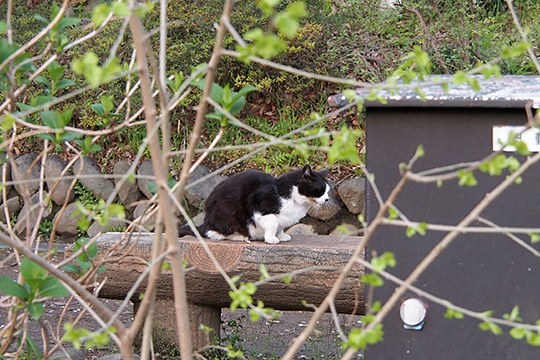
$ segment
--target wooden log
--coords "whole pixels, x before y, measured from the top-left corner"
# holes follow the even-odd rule
[[[321,303],[337,278],[342,268],[347,263],[361,237],[317,236],[306,236],[294,235],[292,241],[275,245],[269,245],[263,242],[253,242],[207,241],[208,245],[220,264],[229,276],[239,275],[242,281],[256,281],[261,278],[260,267],[263,263],[271,276],[285,274],[308,268],[314,269],[294,276],[289,284],[281,280],[266,283],[258,288],[254,298],[262,300],[268,306],[281,310],[307,310],[303,301],[317,306]],[[179,239],[180,250],[187,262],[188,269],[186,276],[188,299],[193,304],[221,308],[230,306],[229,286],[218,272],[197,239],[190,237]],[[107,271],[102,275],[108,278],[100,293],[101,298],[123,299],[147,266],[146,263],[151,257],[152,234],[143,234],[131,239],[128,252],[123,259],[107,264]],[[340,313],[363,314],[364,297],[359,279],[362,274],[362,267],[356,266],[346,279],[335,301],[336,310]],[[170,271],[165,270],[160,277],[156,297],[164,299],[173,298],[172,276]],[[99,237],[100,253],[105,255],[121,237],[121,233],[107,233]],[[143,291],[146,285],[144,281],[138,291]]]
[[[275,280],[259,286],[253,297],[255,301],[262,300],[266,306],[279,310],[310,310],[305,303],[317,306],[324,300],[361,238],[357,237],[322,236],[305,236],[295,235],[290,242],[271,245],[261,242],[205,241],[221,266],[229,276],[241,276],[240,282],[255,282],[261,278],[260,268],[263,263],[270,276],[282,275],[297,272],[290,282]],[[208,344],[209,338],[199,330],[199,325],[203,324],[212,328],[214,336],[219,336],[219,320],[221,307],[230,307],[229,287],[210,259],[197,239],[192,237],[179,238],[180,251],[186,262],[187,269],[186,276],[188,300],[190,304],[191,337],[196,349]],[[146,267],[151,257],[152,234],[136,234],[119,246],[123,233],[106,233],[97,238],[101,257],[115,260],[106,264],[106,271],[100,277],[106,280],[100,291],[100,298],[124,299]],[[171,334],[170,342],[175,341],[174,315],[172,273],[164,269],[159,280],[156,295],[158,303],[154,318],[154,330],[166,329],[165,333]],[[358,264],[348,276],[335,300],[335,307],[338,313],[364,314],[364,296],[360,280],[363,270]],[[131,298],[136,303],[146,287],[145,280]]]

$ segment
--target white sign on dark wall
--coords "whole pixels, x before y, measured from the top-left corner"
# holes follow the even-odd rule
[[[508,141],[511,135],[513,134],[517,140],[521,140],[527,144],[529,151],[534,152],[540,152],[540,129],[532,128],[527,129],[525,126],[493,126],[492,131],[492,137],[493,143],[492,147],[493,151],[499,151],[501,150],[511,152],[516,151],[515,146],[508,145],[504,146]]]

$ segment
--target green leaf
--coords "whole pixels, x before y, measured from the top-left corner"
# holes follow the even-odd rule
[[[40,348],[32,338],[31,336],[28,336],[26,340],[26,351],[25,355],[29,356],[30,359],[42,359],[43,355]]]
[[[517,327],[510,329],[509,333],[512,338],[516,340],[520,340],[525,339],[529,331],[526,329],[518,327]]]
[[[74,273],[78,273],[80,269],[76,266],[72,264],[68,263],[62,267],[62,271],[63,270],[67,272]]]
[[[101,117],[105,117],[106,115],[105,109],[103,105],[104,104],[98,103],[94,104],[93,104],[90,106],[93,111]]]
[[[37,76],[39,77],[36,77],[35,81],[44,85],[49,88],[51,87],[51,83],[46,77],[42,76]]]
[[[2,35],[6,33],[7,33],[7,23],[3,21],[0,21],[0,35]]]
[[[109,114],[114,108],[113,96],[102,96],[101,99],[101,103],[103,106],[106,114]]]
[[[257,5],[266,15],[270,15],[274,12],[274,8],[279,4],[280,0],[257,0]]]
[[[506,60],[518,57],[526,53],[531,46],[531,44],[523,40],[511,46],[503,48],[501,55]]]
[[[241,111],[244,106],[246,102],[246,98],[244,97],[240,97],[242,98],[237,99],[232,105],[229,110],[229,113],[233,115],[237,115]]]
[[[79,139],[84,136],[82,133],[80,133],[72,131],[65,131],[67,132],[63,132],[58,138],[59,141],[68,142],[70,142],[76,139]]]
[[[465,84],[467,82],[467,78],[468,78],[465,72],[463,71],[459,71],[455,73],[452,78],[454,84],[459,85]]]
[[[509,321],[513,321],[514,322],[518,321],[522,321],[522,320],[519,315],[519,306],[514,306],[512,310],[509,314],[503,314],[503,318]]]
[[[35,302],[28,305],[27,306],[28,311],[32,319],[37,320],[41,318],[41,317],[44,313],[44,304],[39,302]]]
[[[375,325],[375,326],[372,330],[368,331],[364,329],[360,329],[356,328],[352,329],[348,336],[347,340],[342,344],[346,348],[351,348],[355,350],[359,350],[364,349],[369,345],[373,345],[378,343],[382,341],[384,333],[381,323]]]
[[[102,3],[94,7],[92,14],[92,20],[93,24],[97,27],[101,25],[106,19],[111,11],[112,11],[109,5],[104,3]]]
[[[467,170],[459,170],[457,174],[459,180],[458,183],[461,186],[466,186],[471,187],[475,186],[479,183],[478,182],[476,178],[472,172]]]
[[[63,79],[56,84],[56,88],[59,90],[76,85],[76,84],[73,80],[67,79]]]
[[[65,297],[70,295],[69,291],[68,291],[58,279],[52,277],[48,277],[39,287],[39,296],[43,297],[54,298]]]
[[[59,82],[63,75],[65,71],[65,68],[57,63],[58,62],[53,62],[48,66],[47,71],[52,81],[55,83]]]
[[[457,319],[459,320],[464,318],[464,314],[456,310],[449,308],[447,308],[444,316],[448,319]]]
[[[362,275],[361,280],[361,281],[367,285],[369,285],[375,287],[379,287],[383,285],[384,285],[384,280],[378,275],[374,273],[369,273],[371,274],[366,274]]]
[[[5,132],[11,129],[15,125],[16,121],[15,117],[12,114],[8,113],[5,116],[0,119],[0,129]]]
[[[540,347],[540,333],[535,333],[531,331],[527,333],[527,343],[531,346]]]
[[[260,264],[259,269],[260,274],[261,272],[261,276],[260,280],[265,280],[269,278],[270,276],[265,265],[264,264]]]
[[[23,286],[19,284],[15,281],[5,276],[0,276],[0,294],[10,296],[14,296],[22,300],[27,300],[29,296],[28,291]]]
[[[126,17],[130,16],[131,12],[129,6],[126,2],[120,1],[118,1],[113,3],[112,8],[113,11],[115,16],[122,17]]]
[[[419,145],[417,148],[416,152],[415,153],[415,157],[420,158],[421,158],[425,155],[425,151],[423,145]]]
[[[250,31],[243,36],[247,39],[253,42],[245,48],[240,47],[237,49],[241,52],[244,51],[244,55],[254,55],[259,56],[266,59],[269,59],[277,55],[283,51],[287,48],[286,42],[276,35],[270,33],[266,34],[260,29],[257,29]]]
[[[292,3],[287,7],[285,11],[281,12],[275,16],[274,20],[274,24],[279,31],[289,38],[295,37],[294,36],[299,27],[299,20],[302,18],[307,16],[308,14],[306,7],[303,1],[297,1]]]
[[[501,335],[503,332],[501,328],[497,324],[490,322],[483,322],[479,324],[479,328],[483,331],[488,331],[494,334],[495,335]]]
[[[351,164],[360,164],[360,158],[357,146],[357,142],[363,132],[359,129],[351,129],[345,126],[342,126],[341,130],[332,137],[333,141],[328,151],[328,159],[330,163],[334,163],[338,161],[344,161]]]
[[[243,97],[251,92],[256,91],[257,91],[257,88],[251,85],[248,85],[244,87],[237,92],[235,92],[232,100],[235,101],[242,97]]]
[[[20,271],[22,276],[26,283],[30,285],[33,288],[37,290],[39,286],[48,276],[48,272],[43,268],[39,265],[32,261],[27,258],[23,258],[21,262]]]

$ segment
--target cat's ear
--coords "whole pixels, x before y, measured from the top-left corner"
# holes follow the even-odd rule
[[[314,174],[310,166],[309,165],[305,165],[302,170],[302,177],[307,178],[313,178],[314,176]]]

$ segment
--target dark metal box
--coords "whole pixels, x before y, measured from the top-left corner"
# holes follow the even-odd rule
[[[493,129],[499,126],[519,126],[527,124],[527,113],[540,101],[540,77],[505,76],[494,80],[480,81],[481,91],[476,93],[467,86],[451,86],[448,94],[438,86],[423,88],[425,99],[421,100],[415,91],[386,94],[388,104],[366,103],[366,164],[385,199],[400,179],[399,164],[410,160],[420,143],[425,148],[425,156],[416,163],[413,170],[418,171],[482,159],[494,150]],[[493,310],[496,317],[501,317],[517,305],[524,322],[534,324],[540,317],[540,258],[502,234],[462,234],[443,252],[414,285],[454,304],[476,311]],[[467,359],[478,360],[511,359],[540,359],[540,348],[530,346],[523,340],[514,340],[508,334],[509,328],[503,327],[504,334],[497,336],[479,329],[479,320],[469,318],[448,320],[444,316],[445,308],[424,299],[428,306],[426,323],[421,331],[403,329],[398,303],[384,321],[384,341],[366,350],[366,360],[431,359]],[[460,187],[456,180],[444,183],[440,188],[435,184],[408,184],[397,199],[396,206],[412,221],[449,225],[455,225],[506,176],[493,176],[477,173],[478,185],[473,187]],[[514,185],[498,198],[482,213],[482,217],[502,227],[540,228],[540,165],[535,165],[524,174],[522,184]],[[388,270],[404,279],[444,236],[443,232],[430,231],[424,236],[418,235],[408,238],[403,227],[384,225],[375,232],[367,253],[393,251],[397,260],[397,267]],[[380,207],[370,186],[367,195],[367,220],[371,221]],[[376,289],[375,298],[384,302],[393,292],[396,285],[386,281],[384,286]],[[418,296],[408,292],[401,300]],[[529,235],[521,234],[521,238],[530,244]],[[475,221],[474,226],[487,226]]]

